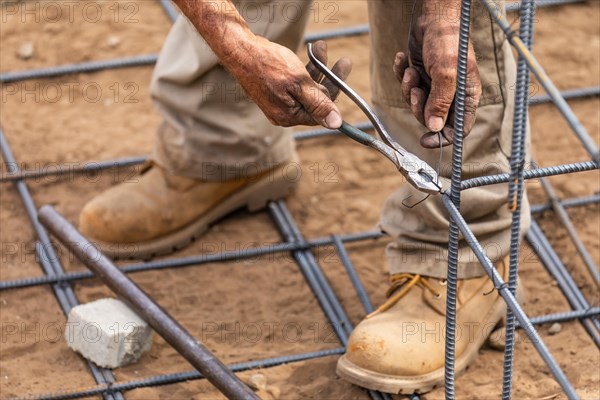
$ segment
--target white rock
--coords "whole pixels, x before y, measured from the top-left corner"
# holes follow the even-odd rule
[[[30,59],[33,55],[34,51],[34,47],[32,42],[27,42],[22,44],[19,48],[17,52],[18,57],[24,60]]]
[[[117,368],[137,361],[143,353],[151,348],[153,332],[149,325],[125,304],[117,299],[107,298],[74,307],[70,312],[65,332],[65,338],[71,348],[101,367],[110,368]]]
[[[248,384],[252,389],[257,390],[265,390],[267,386],[267,381],[266,377],[262,374],[255,374],[249,377]]]
[[[562,325],[559,323],[553,323],[550,327],[548,331],[549,334],[552,335],[559,333],[562,329]]]
[[[109,36],[107,40],[107,43],[109,47],[114,48],[118,46],[121,42],[121,40],[119,37],[115,36]]]

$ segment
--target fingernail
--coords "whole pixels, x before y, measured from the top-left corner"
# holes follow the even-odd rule
[[[403,78],[403,82],[406,83],[408,83],[410,79],[408,75],[405,73]]]
[[[416,105],[418,102],[417,96],[416,96],[414,92],[413,94],[411,91],[411,101],[412,105]]]
[[[442,130],[444,126],[444,122],[442,118],[440,117],[430,117],[428,121],[428,126],[430,130],[434,132],[438,132]]]
[[[324,121],[325,124],[327,128],[331,129],[335,129],[339,128],[342,124],[342,119],[340,114],[335,111],[331,111],[327,116]]]

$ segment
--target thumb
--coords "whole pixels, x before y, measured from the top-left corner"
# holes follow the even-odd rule
[[[319,124],[329,129],[337,129],[341,127],[343,121],[339,110],[332,100],[311,80],[309,83],[303,84],[296,99],[300,102],[307,113]]]
[[[448,76],[440,79],[436,79],[432,76],[431,89],[424,110],[424,116],[426,125],[429,130],[433,132],[439,132],[443,129],[455,96],[455,78]]]

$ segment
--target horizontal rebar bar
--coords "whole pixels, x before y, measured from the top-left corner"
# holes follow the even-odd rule
[[[531,318],[530,321],[533,325],[538,325],[559,322],[563,322],[570,321],[576,319],[580,319],[591,318],[600,315],[600,307],[594,307],[589,309],[579,310],[557,313],[550,314]]]
[[[304,38],[304,42],[308,43],[320,40],[325,40],[337,38],[342,37],[348,37],[365,35],[369,33],[370,29],[368,24],[362,24],[358,25],[334,29],[321,32],[308,33]]]
[[[133,273],[156,270],[194,266],[216,262],[234,261],[266,255],[331,245],[333,241],[331,237],[323,237],[301,243],[295,242],[285,242],[272,245],[268,245],[237,251],[228,251],[212,254],[161,260],[123,266],[119,269],[125,273]],[[0,282],[0,291],[14,289],[66,282],[73,282],[96,277],[91,271],[86,270],[65,273],[52,276],[43,276],[5,281]],[[339,234],[340,239],[346,243],[377,239],[385,235],[378,231],[367,231],[354,234]]]
[[[35,79],[49,78],[71,74],[96,72],[102,70],[122,68],[149,65],[155,64],[158,58],[158,54],[149,54],[147,55],[133,56],[107,60],[92,61],[86,62],[69,64],[22,71],[0,73],[0,83],[5,84],[20,81]]]
[[[593,195],[576,198],[572,198],[561,200],[559,201],[562,206],[566,208],[577,207],[591,204],[600,203],[600,194],[595,194]],[[531,213],[541,213],[552,209],[552,204],[549,202],[541,204],[536,204],[531,206]]]
[[[121,168],[139,165],[148,160],[148,156],[136,156],[104,161],[93,161],[85,163],[83,166],[76,166],[65,164],[50,164],[42,169],[22,171],[16,165],[6,164],[7,173],[0,177],[0,182],[13,182],[18,180],[29,179],[27,180],[40,179],[50,177],[58,177],[65,176],[72,177],[76,175],[94,173],[103,170],[114,168]]]
[[[29,396],[22,399],[30,400],[64,400],[96,396],[104,393],[108,393],[116,391],[127,391],[140,388],[166,385],[205,378],[196,370],[190,371],[159,375],[125,382],[121,382],[110,385],[100,385],[86,389],[73,391],[65,391]],[[286,364],[304,361],[319,358],[343,354],[346,350],[342,347],[337,348],[286,356],[275,357],[265,359],[232,364],[226,366],[233,372],[239,372],[262,368],[268,368]]]
[[[525,331],[534,346],[569,399],[579,399],[578,395],[535,329],[527,316],[490,260],[472,232],[464,219],[448,195],[444,194],[442,197],[443,203],[452,218],[457,224],[466,242],[471,248],[484,269],[494,284],[495,288],[506,303],[508,307],[513,313],[521,326]]]
[[[561,92],[561,96],[566,100],[580,99],[590,97],[595,97],[600,96],[600,86],[592,86],[592,87],[576,89],[566,90]],[[548,95],[539,95],[529,98],[529,105],[535,105],[547,103],[552,102],[552,98]]]
[[[526,180],[531,179],[578,172],[590,171],[599,169],[597,163],[593,161],[585,161],[574,163],[554,166],[541,168],[530,169],[525,171],[524,176]],[[463,180],[461,184],[461,190],[464,190],[476,187],[508,182],[510,178],[509,173],[484,176]]]
[[[192,336],[148,295],[103,255],[64,218],[50,206],[46,205],[39,210],[38,217],[41,223],[79,260],[96,273],[112,291],[125,300],[129,306],[143,318],[154,330],[195,368],[199,371],[216,387],[226,396],[231,399],[259,399],[251,389],[243,383],[217,358],[199,341]]]
[[[536,8],[566,5],[584,2],[585,0],[536,0],[535,3]],[[516,12],[520,10],[521,6],[521,2],[514,2],[506,5],[506,12]]]

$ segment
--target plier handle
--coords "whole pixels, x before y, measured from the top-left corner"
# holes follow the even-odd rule
[[[374,137],[344,121],[339,129],[340,132],[362,144],[375,149],[391,161],[412,186],[418,190],[430,194],[438,194],[442,189],[437,172],[425,162],[399,145],[389,134],[377,116],[365,100],[361,97],[341,79],[336,75],[314,55],[312,43],[308,43],[308,57],[321,73],[338,87],[361,109],[371,122],[382,140],[378,140]]]

